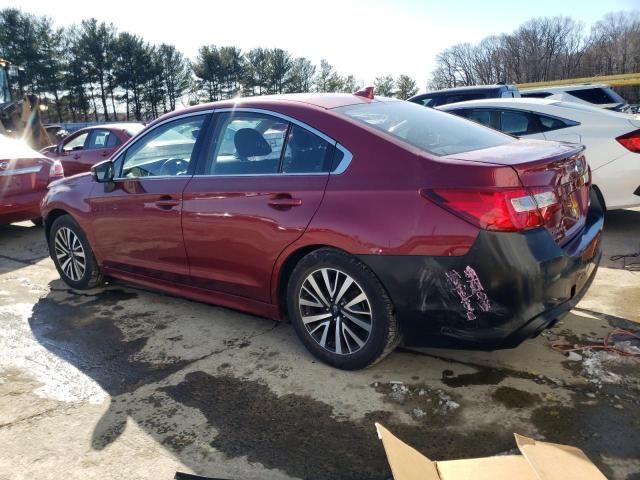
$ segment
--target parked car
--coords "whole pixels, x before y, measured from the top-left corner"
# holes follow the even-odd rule
[[[353,369],[367,366],[389,353],[403,337],[406,345],[469,344],[483,348],[511,347],[541,331],[575,305],[591,284],[599,259],[603,214],[594,195],[590,197],[590,172],[581,146],[534,140],[519,140],[458,117],[403,101],[374,97],[369,90],[355,94],[304,94],[237,99],[196,106],[161,117],[89,174],[75,176],[53,185],[42,205],[50,253],[62,279],[72,288],[83,289],[99,286],[107,275],[197,300],[209,302],[276,319],[290,319],[305,346],[320,359],[338,368]],[[233,130],[233,145],[228,140],[228,132]]]
[[[434,108],[441,105],[465,101],[488,98],[516,98],[521,96],[516,85],[498,84],[496,85],[472,86],[443,89],[416,95],[408,99],[408,101],[422,105]]]
[[[31,220],[36,224],[41,224],[40,211],[40,204],[46,192],[47,187],[52,181],[63,177],[63,171],[61,163],[56,160],[49,159],[29,147],[23,142],[19,140],[0,135],[0,224],[7,224],[15,222]]]
[[[521,90],[521,97],[526,98],[547,98],[551,100],[560,100],[568,102],[574,102],[589,105],[594,107],[608,109],[618,111],[625,111],[629,109],[628,102],[607,85],[601,84],[584,84],[580,85],[574,85],[541,87]]]
[[[48,157],[60,160],[64,167],[65,174],[69,176],[88,171],[95,164],[109,157],[124,143],[141,131],[145,126],[140,123],[125,123],[117,124],[109,124],[97,125],[81,129],[66,137],[58,144],[44,148],[40,152]]]
[[[503,99],[481,100],[440,107],[440,109],[455,114],[518,137],[563,141],[586,145],[592,171],[594,188],[600,196],[601,204],[610,210],[638,206],[640,206],[640,196],[633,194],[640,185],[640,117],[600,109],[581,104],[545,99]]]

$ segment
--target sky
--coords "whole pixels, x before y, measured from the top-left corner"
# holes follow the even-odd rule
[[[421,91],[425,89],[438,52],[457,43],[479,41],[486,36],[512,32],[522,23],[534,17],[564,15],[571,16],[588,27],[607,13],[624,10],[640,10],[640,0],[540,0],[532,2],[510,2],[459,0],[455,1],[383,0],[317,0],[313,2],[284,0],[188,1],[155,2],[111,0],[101,2],[82,0],[53,1],[21,0],[18,5],[14,1],[0,0],[0,8],[19,6],[24,11],[50,17],[56,26],[66,26],[90,17],[113,23],[119,30],[138,34],[153,44],[166,43],[173,44],[191,59],[196,59],[198,47],[204,44],[234,45],[245,51],[255,47],[284,48],[296,56],[305,56],[317,64],[324,57],[343,75],[354,74],[359,84],[372,84],[377,76],[407,74],[416,80]]]

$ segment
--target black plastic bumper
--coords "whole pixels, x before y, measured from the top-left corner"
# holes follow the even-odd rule
[[[537,334],[571,309],[587,291],[596,273],[601,255],[600,239],[605,216],[593,192],[585,229],[561,248],[544,228],[519,233],[481,232],[470,251],[465,256],[451,257],[387,256],[363,255],[359,257],[377,274],[391,295],[403,332],[406,346],[467,346],[482,349],[510,348]]]

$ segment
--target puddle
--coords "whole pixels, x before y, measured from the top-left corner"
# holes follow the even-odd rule
[[[220,433],[210,445],[230,457],[246,457],[251,462],[258,462],[271,469],[280,469],[292,476],[300,478],[320,478],[386,480],[391,476],[382,446],[376,435],[374,422],[379,421],[401,438],[433,458],[442,459],[492,455],[513,449],[512,433],[492,426],[484,430],[446,428],[429,424],[409,425],[397,423],[389,412],[379,411],[370,413],[363,419],[358,421],[336,418],[331,406],[306,396],[291,393],[279,397],[265,385],[258,382],[243,381],[229,376],[213,376],[203,372],[195,372],[187,375],[181,384],[161,389],[176,401],[199,410]]]
[[[492,398],[506,406],[507,408],[514,409],[520,409],[530,407],[540,402],[540,396],[538,395],[511,387],[505,386],[500,386],[492,393]]]
[[[507,376],[507,372],[494,368],[481,368],[476,372],[467,374],[455,375],[453,371],[448,369],[443,371],[441,381],[446,385],[453,388],[457,388],[474,385],[496,385],[502,382]]]

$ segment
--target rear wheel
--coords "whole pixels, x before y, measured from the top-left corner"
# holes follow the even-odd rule
[[[359,369],[374,364],[393,350],[400,340],[397,321],[390,298],[379,280],[367,266],[356,258],[332,249],[321,249],[311,253],[302,259],[294,270],[289,281],[287,300],[289,314],[297,334],[310,352],[326,363],[341,369]]]
[[[70,287],[81,290],[93,288],[103,283],[103,278],[85,234],[75,220],[68,215],[64,215],[57,218],[52,225],[49,237],[49,246],[50,254],[61,277]]]

